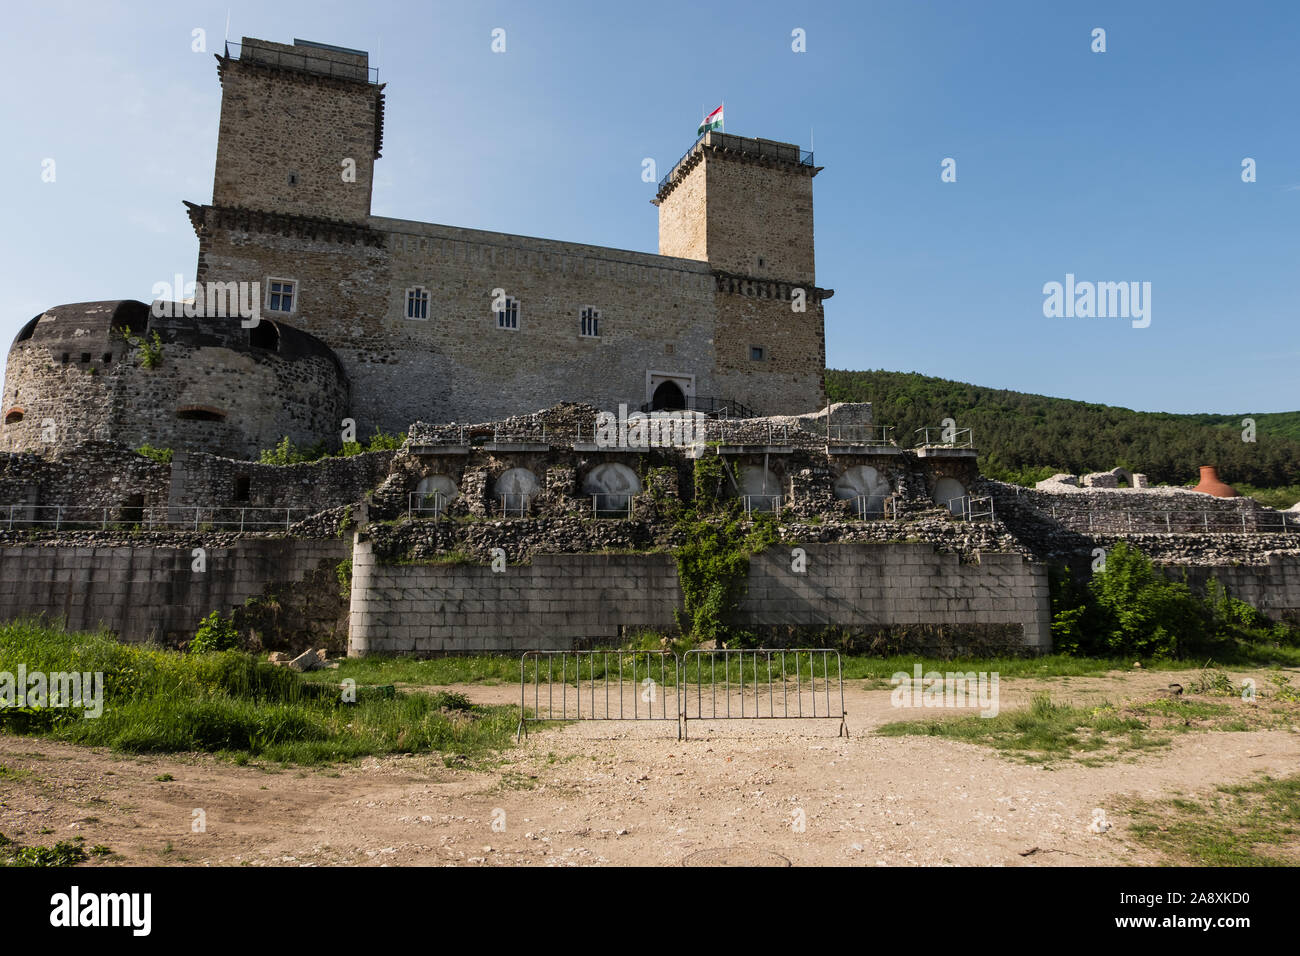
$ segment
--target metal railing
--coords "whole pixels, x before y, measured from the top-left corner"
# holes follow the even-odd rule
[[[408,521],[429,516],[436,518],[441,517],[446,511],[449,501],[446,495],[437,491],[431,492],[409,492],[408,497]]]
[[[687,740],[689,720],[774,719],[836,719],[840,721],[839,736],[848,736],[847,713],[844,706],[842,668],[839,651],[827,649],[701,649],[687,651],[681,660],[678,688],[681,717],[680,737]],[[836,663],[835,675],[830,673],[829,665],[832,655]],[[821,683],[819,689],[817,673],[820,661]],[[795,680],[791,698],[791,675]]]
[[[662,191],[665,186],[669,183],[680,165],[693,153],[696,147],[708,132],[697,137],[690,147],[670,168],[669,172],[658,182],[658,191]],[[798,149],[799,165],[810,166],[815,165],[813,151]],[[763,144],[752,145],[753,141],[747,141],[746,146],[746,152],[758,155],[765,155]],[[787,150],[773,150],[769,147],[768,152],[781,158],[790,158],[785,155]],[[736,135],[723,133],[723,136]]]
[[[591,495],[592,503],[592,517],[599,519],[631,519],[633,515],[634,495],[630,493],[600,493]]]
[[[850,426],[827,426],[826,439],[829,444],[877,446],[896,446],[892,433],[895,426],[854,425]]]
[[[973,436],[971,428],[953,429],[938,427],[915,428],[914,433],[922,436],[920,440],[915,443],[914,447],[973,448]],[[937,434],[937,440],[931,436]]]
[[[992,521],[994,517],[994,504],[992,496],[971,496],[967,495],[947,500],[943,505],[958,519],[972,522],[984,520]]]
[[[243,44],[226,41],[225,46],[225,58],[230,58],[231,47],[236,51],[235,59],[241,59],[251,63],[257,63],[298,70],[314,74],[353,80],[364,79],[372,85],[378,85],[378,68],[342,63],[320,55],[312,55],[306,52],[312,47],[295,47],[304,51],[300,53],[272,50],[259,46],[249,47],[248,56],[244,57]]]
[[[695,411],[716,418],[751,418],[758,417],[757,412],[747,405],[734,399],[703,396],[691,396],[684,399],[684,407],[679,409],[655,408],[651,402],[643,403],[640,407],[640,412],[647,413],[654,411]]]
[[[288,529],[293,523],[314,514],[310,508],[173,506],[151,507],[124,505],[107,506],[51,504],[13,504],[0,507],[7,530],[25,527],[49,527],[53,529],[99,527],[102,531],[112,527],[138,527],[143,529],[170,528],[197,530],[208,528],[246,530]]]
[[[531,507],[533,495],[521,493],[503,494],[496,497],[497,512],[504,517],[515,517],[522,518],[526,517]]]
[[[858,520],[897,520],[897,501],[890,497],[859,495],[845,500]],[[871,500],[879,501],[879,508],[871,507]]]
[[[605,721],[679,720],[676,691],[669,693],[667,687],[677,682],[679,660],[671,651],[585,651],[539,650],[522,653],[520,674],[520,720],[516,737],[521,739],[528,733],[528,724],[549,721],[596,720]]]
[[[520,717],[516,738],[527,736],[529,724],[551,721],[676,721],[679,741],[688,738],[688,721],[838,719],[840,736],[849,736],[844,699],[842,665],[839,652],[831,649],[693,649],[681,657],[669,651],[588,650],[540,650],[523,652],[520,663]],[[828,667],[833,656],[836,665],[834,675]]]
[[[780,511],[782,498],[780,494],[767,495],[761,494],[757,495],[743,495],[745,514],[750,514],[755,512],[762,513],[775,513]]]
[[[1300,533],[1300,517],[1277,511],[1215,511],[1208,509],[1127,509],[1120,511],[1087,509],[1082,515],[1075,508],[1065,514],[1058,514],[1058,505],[1051,507],[1051,520],[1068,530],[1107,533]],[[1046,512],[1035,508],[1039,514],[1046,516]]]

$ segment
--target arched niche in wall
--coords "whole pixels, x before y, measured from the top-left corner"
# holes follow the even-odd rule
[[[735,468],[740,486],[740,494],[749,499],[748,506],[750,511],[769,512],[776,510],[783,492],[782,483],[770,469],[758,464],[737,464]]]
[[[642,490],[642,484],[636,473],[628,466],[618,463],[605,463],[592,468],[585,477],[582,486],[584,495],[595,496],[595,509],[599,512],[627,512],[630,498]]]
[[[938,504],[945,506],[955,515],[963,514],[963,504],[961,500],[967,495],[967,490],[959,480],[951,477],[941,477],[935,484],[933,494],[933,500]]]
[[[835,497],[842,500],[863,499],[862,514],[869,516],[878,516],[884,514],[884,501],[893,492],[889,481],[873,467],[866,465],[857,465],[846,469],[835,481],[833,487]]]
[[[419,481],[415,489],[414,510],[421,512],[439,512],[458,497],[458,490],[454,481],[446,475],[427,475]]]
[[[506,512],[523,513],[540,489],[540,481],[529,469],[517,467],[504,472],[494,481],[493,498],[495,504]]]

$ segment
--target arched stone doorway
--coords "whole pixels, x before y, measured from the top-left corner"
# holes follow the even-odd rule
[[[682,410],[686,408],[686,401],[684,392],[676,382],[669,380],[661,383],[655,388],[652,398],[651,411],[663,411]]]

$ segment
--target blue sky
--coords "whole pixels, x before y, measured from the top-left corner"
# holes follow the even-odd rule
[[[654,157],[662,173],[692,142],[701,111],[725,99],[728,132],[814,145],[822,172],[815,181],[818,284],[837,290],[827,305],[828,365],[844,368],[887,368],[1147,410],[1261,412],[1300,409],[1297,266],[1300,262],[1300,126],[1295,121],[1300,4],[982,2],[448,3],[371,1],[366,3],[42,3],[11,7],[0,43],[0,111],[8,134],[0,154],[0,333],[9,341],[26,319],[59,302],[150,296],[153,283],[193,273],[198,246],[180,201],[210,201],[220,92],[212,51],[219,50],[229,10],[231,33],[287,42],[297,37],[368,50],[388,88],[384,149],[374,195],[374,213],[654,252],[658,243],[652,184],[641,182],[642,159]],[[1044,318],[1042,286],[1069,273],[1081,280],[1151,282],[1151,325],[1137,330],[1123,318]],[[209,53],[191,52],[194,28],[206,29]],[[957,182],[940,182],[941,161],[956,159]],[[489,50],[494,27],[506,29],[507,52]],[[1257,182],[1240,179],[1245,156],[1257,161]],[[1090,50],[1096,27],[1106,29],[1106,53]],[[806,31],[806,53],[791,51],[793,29]],[[56,182],[41,182],[45,158],[56,161]]]

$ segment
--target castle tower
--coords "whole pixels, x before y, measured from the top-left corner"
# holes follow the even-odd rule
[[[659,208],[659,254],[707,261],[717,271],[749,277],[810,284],[815,281],[813,226],[812,178],[821,170],[812,164],[812,156],[796,145],[709,131],[664,179],[655,201]]]
[[[235,58],[228,53],[216,59],[223,89],[212,206],[362,223],[370,214],[374,160],[380,156],[383,120],[383,87],[374,80],[366,52],[295,40],[293,46],[244,37]]]
[[[834,293],[815,285],[812,179],[822,168],[813,165],[813,156],[795,145],[710,131],[678,162],[661,183],[654,202],[659,208],[659,254],[708,262],[716,284],[716,316],[712,344],[716,354],[716,383],[721,392],[767,414],[794,413],[825,404],[825,350],[823,301]]]

